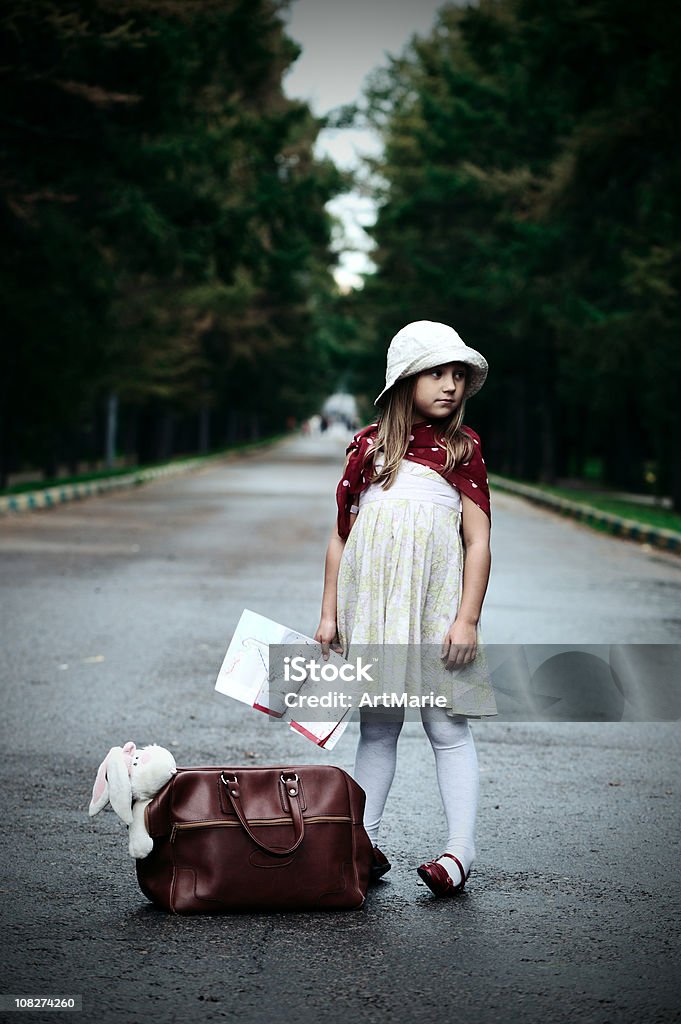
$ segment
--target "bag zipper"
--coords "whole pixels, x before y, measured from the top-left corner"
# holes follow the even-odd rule
[[[170,843],[174,842],[178,831],[182,831],[207,827],[242,828],[240,821],[227,821],[223,819],[207,819],[193,822],[181,823],[174,823],[170,835]],[[349,816],[337,815],[318,815],[304,818],[305,825],[322,822],[342,822],[351,823],[353,819]],[[249,819],[249,826],[276,825],[291,825],[291,817],[278,817],[280,818]]]

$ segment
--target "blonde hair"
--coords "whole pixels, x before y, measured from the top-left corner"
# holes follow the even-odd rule
[[[397,381],[386,394],[378,424],[377,436],[365,463],[372,473],[369,483],[382,483],[384,490],[390,489],[395,480],[401,463],[407,452],[412,431],[413,399],[418,374],[414,374]],[[465,398],[449,418],[437,422],[435,433],[436,439],[446,450],[445,473],[474,455],[474,441],[462,428],[465,410]],[[379,452],[383,454],[383,464],[379,472],[375,468],[376,458]]]

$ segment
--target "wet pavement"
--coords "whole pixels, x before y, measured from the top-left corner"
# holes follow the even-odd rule
[[[2,831],[3,994],[82,994],[84,1019],[107,1021],[268,1021],[320,1016],[327,1021],[538,1021],[650,1022],[679,1020],[679,825],[681,802],[681,731],[677,723],[514,723],[491,721],[472,724],[482,773],[476,861],[465,893],[453,901],[436,901],[414,872],[420,861],[441,852],[445,834],[432,754],[419,722],[408,722],[399,741],[397,776],[389,798],[380,841],[394,866],[360,911],[180,918],[153,909],[138,889],[123,825],[110,809],[90,820],[86,811],[97,765],[112,744],[159,742],[173,751],[179,764],[337,764],[351,772],[357,733],[354,723],[332,752],[320,752],[307,740],[213,691],[215,679],[237,619],[245,606],[308,633],[318,624],[324,561],[345,437],[294,438],[248,458],[81,503],[0,522],[4,770],[1,779],[5,826]],[[481,625],[490,643],[678,643],[681,560],[614,539],[505,495],[493,495],[493,568]]]

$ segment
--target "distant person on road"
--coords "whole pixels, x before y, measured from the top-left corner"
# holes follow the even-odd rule
[[[406,706],[419,707],[422,723],[435,755],[437,778],[449,828],[445,853],[419,866],[418,874],[437,896],[450,896],[462,891],[476,854],[474,837],[479,789],[479,767],[469,720],[498,714],[478,624],[490,574],[490,500],[487,475],[478,434],[463,423],[466,400],[483,386],[488,370],[487,360],[447,325],[425,320],[408,324],[393,337],[387,355],[386,386],[373,403],[381,409],[377,420],[354,435],[337,492],[338,518],[327,549],[321,618],[315,637],[327,657],[330,646],[350,660],[358,646],[391,655],[394,670],[389,675],[391,716],[361,705],[360,736],[353,775],[367,794],[364,823],[374,847],[373,879],[381,877],[392,865],[377,845],[380,824],[396,766],[396,749]],[[435,670],[429,674],[430,699],[420,678],[404,665],[413,652],[434,651]]]

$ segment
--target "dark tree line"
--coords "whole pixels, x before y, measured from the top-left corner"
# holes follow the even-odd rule
[[[50,475],[59,462],[102,458],[107,424],[117,409],[117,451],[140,463],[275,432],[313,411],[340,380],[358,394],[368,417],[382,380],[387,342],[409,319],[444,319],[490,359],[491,373],[468,418],[484,432],[492,466],[530,481],[595,475],[616,487],[670,493],[681,510],[680,404],[681,170],[681,7],[670,0],[562,0],[483,0],[469,7],[442,6],[433,30],[376,72],[359,108],[338,111],[335,123],[368,122],[382,134],[384,155],[367,163],[359,185],[378,199],[373,273],[357,293],[339,298],[333,283],[332,220],[324,205],[350,184],[347,174],[313,156],[314,141],[327,119],[314,118],[306,104],[285,98],[281,79],[299,52],[283,28],[287,0],[5,0],[0,10],[0,212],[3,315],[0,367],[0,476],[32,462]]]
[[[326,339],[333,298],[331,221],[324,204],[347,184],[332,162],[313,159],[312,148],[323,121],[314,118],[306,104],[285,98],[281,78],[300,50],[285,34],[279,2],[268,0],[6,0],[0,14],[1,233],[0,284],[4,298],[0,376],[0,476],[31,462],[51,475],[59,462],[102,457],[108,415],[117,411],[118,450],[141,462],[279,431],[289,419],[313,412],[332,369]]]
[[[402,56],[375,73],[361,108],[340,113],[376,125],[384,140],[384,158],[366,163],[380,201],[372,258],[378,269],[349,304],[364,342],[354,361],[358,384],[368,400],[378,389],[387,342],[396,329],[413,319],[445,320],[488,357],[492,373],[470,414],[489,439],[490,460],[502,472],[549,482],[564,476],[581,477],[596,459],[606,484],[671,494],[681,510],[681,365],[679,292],[681,285],[681,65],[681,6],[665,0],[564,0],[559,5],[536,0],[485,0],[467,8],[443,6],[431,36],[414,40]]]

